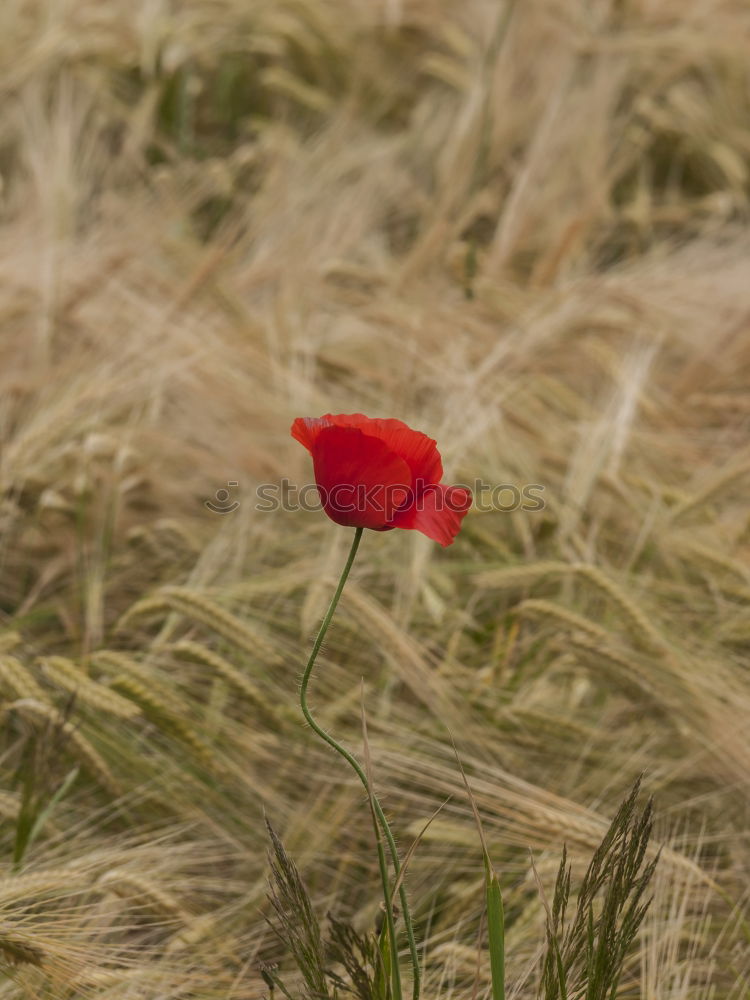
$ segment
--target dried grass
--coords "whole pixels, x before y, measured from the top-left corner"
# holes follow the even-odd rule
[[[51,802],[75,763],[82,771],[38,832],[20,871],[0,870],[2,1000],[85,997],[255,1000],[266,991],[259,963],[282,960],[266,927],[264,807],[303,876],[319,918],[329,909],[366,935],[376,915],[368,820],[360,790],[293,715],[303,655],[345,553],[346,537],[319,513],[255,510],[259,484],[310,480],[309,458],[287,435],[293,416],[331,411],[398,415],[439,439],[448,480],[543,485],[543,511],[473,509],[455,546],[445,552],[408,532],[368,533],[310,691],[320,716],[357,749],[360,679],[364,676],[373,770],[394,829],[413,833],[458,784],[445,726],[458,736],[506,898],[509,996],[535,996],[545,924],[526,849],[549,893],[563,840],[575,869],[585,864],[621,797],[643,770],[664,846],[653,903],[622,982],[635,996],[737,1000],[748,991],[748,736],[748,384],[750,377],[748,9],[740,0],[527,1],[503,8],[490,0],[358,3],[353,0],[185,0],[183,4],[6,0],[0,13],[0,694],[3,698],[1,840],[12,859],[33,744],[40,808]],[[427,954],[425,997],[466,1000],[473,994],[482,871],[470,816],[455,798],[424,835],[406,880]],[[203,505],[230,481],[240,508],[221,517]]]

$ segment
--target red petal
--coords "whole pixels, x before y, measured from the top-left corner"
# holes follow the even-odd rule
[[[311,427],[307,426],[310,433],[315,476],[325,511],[332,520],[342,525],[384,529],[388,527],[396,510],[405,501],[411,487],[412,478],[409,466],[383,442],[355,428],[336,426]]]
[[[402,458],[410,468],[417,492],[421,491],[419,484],[426,486],[439,482],[443,472],[443,464],[440,460],[440,453],[437,449],[437,442],[420,431],[414,431],[402,421],[393,418],[367,417],[362,413],[328,413],[318,421],[311,417],[306,420],[308,434],[318,434],[324,426],[345,427],[355,427],[364,433],[383,441],[393,451]],[[295,434],[293,425],[292,434],[303,444],[308,447],[302,439]],[[319,423],[320,427],[312,427],[309,425]]]
[[[301,443],[311,454],[316,439],[321,430],[332,425],[325,417],[321,418],[304,418],[300,417],[295,419],[291,427],[291,436]]]
[[[450,545],[460,530],[461,522],[471,505],[473,494],[466,488],[438,484],[430,487],[409,506],[396,512],[391,522],[397,528],[418,530],[444,547]]]

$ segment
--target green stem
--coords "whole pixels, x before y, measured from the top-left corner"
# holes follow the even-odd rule
[[[379,866],[384,899],[386,925],[390,942],[390,961],[394,1000],[400,1000],[402,996],[395,924],[393,913],[393,907],[389,905],[391,896],[388,878],[387,864],[381,838],[378,831],[377,822],[373,811],[372,815],[375,831]]]
[[[394,838],[377,797],[370,788],[364,770],[350,752],[340,744],[315,721],[307,705],[307,689],[314,664],[326,633],[332,619],[356,555],[363,531],[363,527],[357,527],[348,558],[343,570],[337,587],[320,627],[302,678],[300,693],[300,704],[306,720],[315,733],[341,755],[352,768],[371,797],[374,810],[388,845],[396,878],[400,876],[401,866]],[[399,892],[413,969],[413,1000],[419,1000],[421,979],[417,951],[405,888],[402,882]],[[389,895],[387,875],[381,862],[381,875],[384,883],[386,916],[390,918],[389,929],[395,935]],[[395,936],[392,936],[393,966],[398,967]],[[379,862],[382,855],[382,850],[379,854]]]

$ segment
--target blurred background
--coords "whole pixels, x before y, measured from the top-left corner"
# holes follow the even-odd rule
[[[310,457],[288,434],[293,417],[338,412],[398,417],[439,440],[448,482],[544,486],[542,511],[473,509],[453,547],[444,550],[414,532],[367,533],[309,695],[322,722],[360,752],[360,679],[364,682],[375,783],[404,850],[446,796],[452,795],[411,862],[408,885],[426,965],[426,998],[487,996],[489,971],[480,933],[482,856],[447,734],[456,734],[505,894],[509,996],[535,997],[545,920],[527,850],[550,894],[563,842],[578,873],[637,774],[656,801],[656,840],[664,846],[649,911],[617,995],[662,1000],[747,997],[750,986],[748,887],[750,432],[750,8],[741,0],[122,0],[5,0],[0,8],[0,380],[1,998],[261,998],[261,961],[289,963],[265,922],[268,863],[264,808],[301,871],[321,920],[329,910],[366,931],[377,917],[378,876],[367,807],[357,783],[302,724],[296,700],[301,668],[345,557],[350,535],[318,512],[255,509],[259,485],[310,482]]]

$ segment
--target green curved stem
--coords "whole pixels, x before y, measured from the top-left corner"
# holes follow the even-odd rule
[[[390,964],[394,998],[402,998],[400,974],[400,968],[398,960],[397,939],[393,911],[393,907],[389,904],[391,896],[389,886],[387,864],[385,857],[382,841],[378,829],[374,811],[372,816],[376,840],[379,866],[384,899],[386,925],[390,942]]]
[[[358,549],[364,528],[357,527],[349,554],[337,587],[320,627],[303,674],[300,691],[300,704],[306,720],[315,733],[341,755],[353,769],[371,798],[374,811],[387,842],[396,878],[400,876],[401,866],[394,838],[379,802],[369,785],[365,772],[353,755],[340,744],[315,721],[307,705],[307,689],[314,664],[326,633],[332,619]],[[413,970],[413,1000],[419,1000],[421,980],[418,957],[406,892],[403,882],[398,890],[403,913]],[[394,968],[398,967],[395,931],[388,887],[387,873],[381,863],[381,874],[384,886],[386,913],[392,938],[392,960]]]

